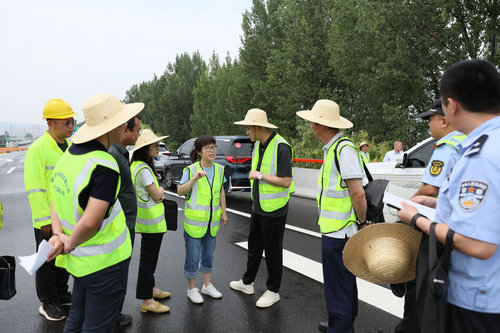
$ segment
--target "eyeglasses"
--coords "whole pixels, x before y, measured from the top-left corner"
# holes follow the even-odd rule
[[[217,145],[212,145],[210,146],[204,146],[203,149],[209,151],[215,151],[217,149]]]
[[[73,126],[78,122],[74,119],[69,119],[67,120],[66,120],[62,123],[67,127],[69,127],[71,125]],[[49,120],[56,121],[62,121],[64,120],[58,119],[51,119]]]

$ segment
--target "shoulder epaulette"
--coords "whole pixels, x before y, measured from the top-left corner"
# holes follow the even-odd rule
[[[475,155],[479,153],[480,153],[481,150],[484,144],[487,140],[488,139],[488,135],[486,134],[484,134],[476,140],[472,145],[470,149],[465,153],[464,157],[467,157]]]

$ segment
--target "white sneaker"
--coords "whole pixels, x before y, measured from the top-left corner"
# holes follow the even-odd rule
[[[222,294],[210,283],[206,286],[208,287],[203,286],[202,291],[201,291],[203,294],[211,296],[213,298],[217,298],[217,299],[222,297]]]
[[[256,306],[260,308],[266,308],[271,306],[275,303],[279,301],[280,299],[279,293],[276,293],[269,290],[267,290],[259,299],[256,303]]]
[[[188,289],[187,292],[187,296],[192,302],[196,304],[200,304],[204,302],[203,298],[202,297],[199,292],[199,290],[198,288],[194,288],[192,289]]]
[[[231,281],[230,283],[230,287],[235,290],[240,291],[244,293],[249,295],[254,294],[253,282],[252,284],[247,285],[243,283],[242,279],[238,280],[240,281]]]

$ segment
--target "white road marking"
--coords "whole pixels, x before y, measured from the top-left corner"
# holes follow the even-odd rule
[[[6,173],[9,174],[14,170],[17,168],[15,167],[10,168]]]
[[[400,318],[403,318],[404,298],[395,297],[389,289],[383,287],[366,281],[361,279],[357,278],[358,298],[363,301],[380,309]],[[308,258],[284,249],[283,252],[283,265],[288,268],[323,284],[322,264]],[[321,238],[320,232],[314,232],[309,230],[286,224],[287,229],[319,238]],[[242,212],[228,208],[227,211],[247,218],[251,218],[251,214]],[[241,242],[235,244],[247,250],[248,250],[248,242]],[[172,195],[180,198],[184,198],[175,193],[165,191],[166,194]]]
[[[395,297],[389,289],[383,287],[366,281],[361,279],[357,278],[358,298],[359,299],[382,310],[400,318],[403,318],[404,298]],[[310,259],[287,250],[283,250],[283,265],[288,268],[319,282],[323,284],[322,264]],[[248,242],[241,242],[235,244],[241,247],[248,250]]]

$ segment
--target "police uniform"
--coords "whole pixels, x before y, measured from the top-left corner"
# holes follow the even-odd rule
[[[473,130],[458,146],[461,154],[450,175],[444,182],[439,193],[436,211],[436,221],[449,224],[450,228],[461,235],[497,245],[500,245],[500,225],[497,212],[500,199],[500,155],[498,149],[500,142],[500,115],[485,122]],[[455,250],[451,255],[451,264],[449,274],[449,285],[448,292],[449,314],[448,330],[487,332],[497,331],[500,324],[500,258],[500,251],[496,251],[491,257],[485,260],[477,259]]]
[[[452,131],[442,138],[438,140],[430,160],[425,170],[422,178],[422,182],[433,186],[440,187],[460,156],[459,151],[458,144],[463,141],[466,136],[462,133],[457,131]]]
[[[356,147],[347,138],[343,137],[343,132],[338,132],[324,148],[324,163],[320,171],[318,182],[318,194],[317,198],[319,211],[318,223],[322,233],[322,255],[325,298],[329,317],[328,324],[329,330],[336,332],[348,332],[352,331],[354,321],[358,311],[358,299],[356,278],[345,266],[342,260],[342,252],[346,242],[357,232],[357,220],[345,179],[363,179],[362,163]],[[336,167],[335,158],[339,163],[340,171]]]

